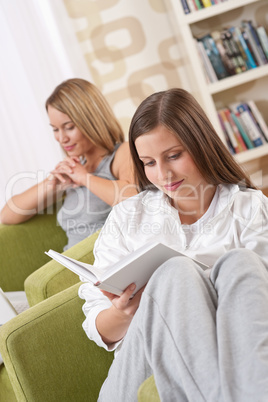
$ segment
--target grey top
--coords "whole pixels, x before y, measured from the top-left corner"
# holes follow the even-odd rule
[[[57,215],[58,222],[65,232],[68,238],[68,242],[64,249],[64,251],[68,249],[77,243],[94,233],[102,227],[112,207],[103,201],[89,190],[87,187],[82,186],[75,188],[71,188],[67,190],[63,205]],[[117,144],[114,149],[113,153],[103,158],[94,173],[94,176],[96,176],[111,180],[116,180],[116,179],[111,172],[111,165],[115,155],[115,153],[121,144]]]

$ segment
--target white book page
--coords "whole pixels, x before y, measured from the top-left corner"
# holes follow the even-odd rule
[[[127,286],[134,282],[136,284],[136,288],[134,294],[143,286],[147,283],[154,271],[162,264],[170,258],[182,255],[181,253],[171,248],[160,243],[153,243],[145,246],[130,254],[128,259],[126,257],[119,263],[115,265],[124,265],[124,269],[118,270],[111,275],[111,271],[103,278],[102,282],[98,283],[97,285],[100,289],[109,291],[115,294],[120,295],[125,290]],[[143,253],[146,248],[147,252]],[[128,260],[128,263],[124,262]],[[115,289],[112,291],[109,289]]]
[[[84,263],[63,255],[53,250],[49,250],[49,251],[45,253],[59,263],[66,267],[79,276],[81,276],[87,280],[93,283],[95,283],[100,278],[96,275],[98,275],[96,271],[97,271],[92,265]],[[88,271],[90,269],[92,272]]]

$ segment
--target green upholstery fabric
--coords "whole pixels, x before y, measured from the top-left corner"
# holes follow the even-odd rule
[[[0,328],[0,351],[3,357],[9,377],[18,401],[39,402],[51,402],[66,401],[71,402],[96,401],[101,386],[107,375],[109,367],[113,359],[113,353],[107,352],[86,337],[81,325],[84,318],[82,311],[83,302],[78,296],[78,290],[80,282],[70,288],[55,295],[33,307],[11,320]],[[4,390],[0,389],[0,400],[5,401],[2,394]]]
[[[25,290],[29,304],[32,306],[73,285],[79,281],[79,277],[63,266],[55,261],[51,260],[41,268],[33,272],[25,281]],[[96,233],[85,239],[62,254],[64,254],[78,260],[92,264],[94,260],[93,250],[94,244],[98,236],[99,232]],[[54,247],[50,246],[47,250]]]
[[[14,392],[7,373],[6,367],[2,364],[1,366],[0,364],[0,401],[3,402],[15,402],[18,400],[17,399]]]
[[[5,291],[11,291],[24,290],[24,281],[31,273],[49,261],[49,257],[43,253],[49,248],[52,248],[59,252],[62,251],[64,246],[67,242],[66,233],[56,224],[56,213],[52,214],[36,215],[28,221],[17,225],[6,225],[0,224],[0,240],[1,248],[0,271],[0,287]]]
[[[160,400],[155,383],[153,375],[143,382],[138,391],[138,402],[160,402]]]

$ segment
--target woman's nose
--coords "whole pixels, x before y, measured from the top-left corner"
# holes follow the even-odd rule
[[[61,143],[65,143],[67,139],[66,133],[62,130],[60,130],[59,133],[58,137],[58,141]]]
[[[164,165],[159,165],[158,168],[158,179],[162,181],[167,181],[170,177],[171,179],[172,174],[170,170],[171,169],[169,169]]]

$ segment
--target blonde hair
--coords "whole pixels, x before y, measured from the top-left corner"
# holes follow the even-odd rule
[[[124,135],[120,125],[107,101],[97,87],[86,80],[76,78],[67,80],[63,82],[55,88],[52,94],[48,98],[45,105],[47,111],[50,106],[67,115],[81,132],[84,135],[92,141],[95,145],[106,149],[108,153],[112,153],[116,144],[124,142]]]
[[[158,126],[163,126],[176,135],[177,138],[189,153],[198,169],[207,182],[214,185],[223,184],[239,184],[246,187],[255,188],[249,177],[236,162],[217,134],[205,113],[193,96],[185,90],[177,88],[173,88],[166,91],[159,92],[151,95],[142,102],[135,113],[132,119],[129,132],[129,144],[135,172],[136,180],[141,191],[147,188],[155,188],[149,181],[145,174],[144,167],[140,159],[135,146],[135,142],[138,137],[154,129]]]

